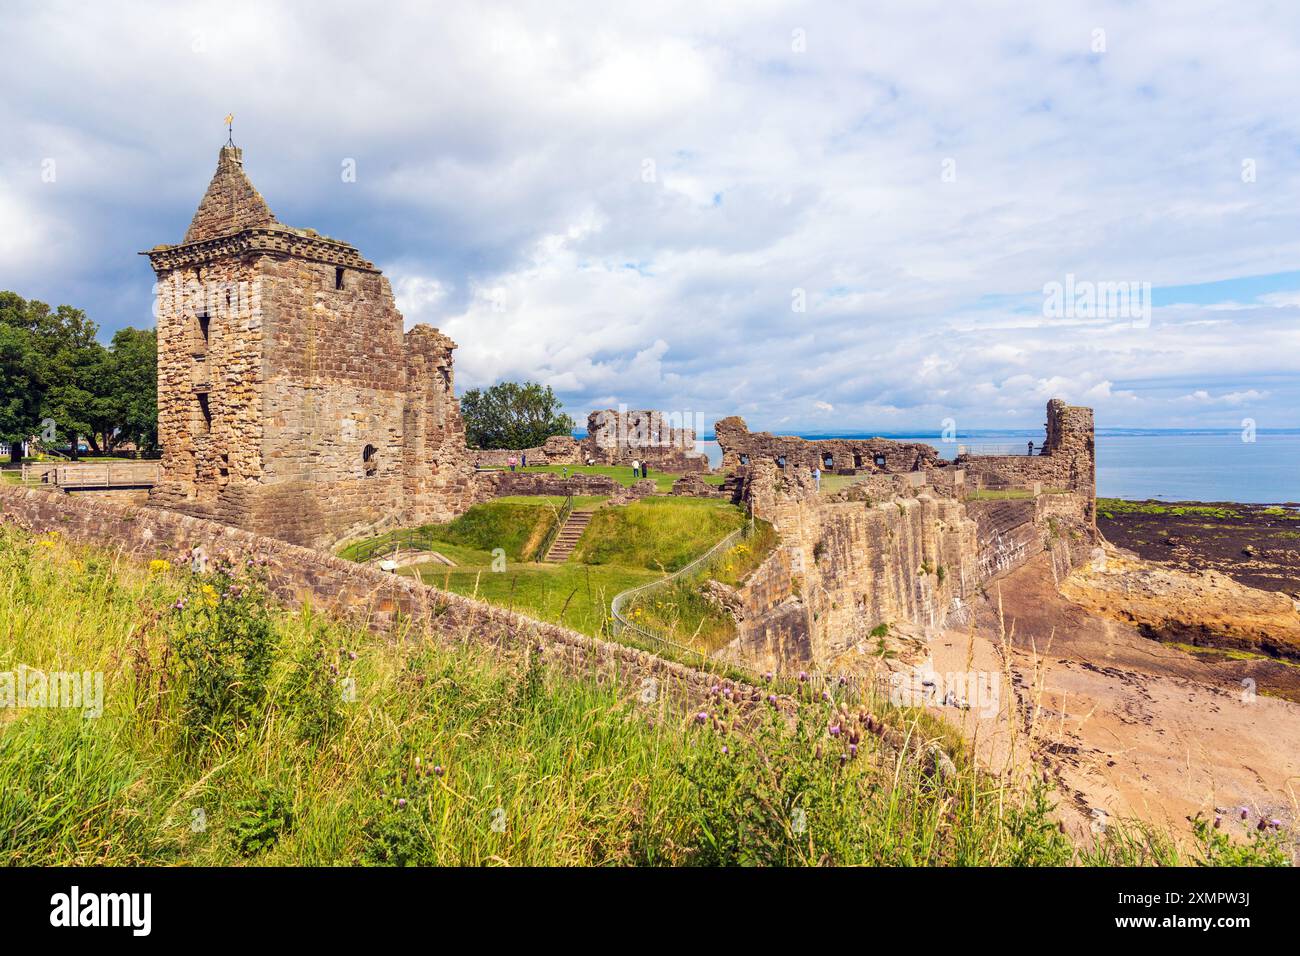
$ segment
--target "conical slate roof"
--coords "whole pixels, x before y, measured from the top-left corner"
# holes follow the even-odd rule
[[[197,242],[221,236],[237,233],[251,227],[273,224],[276,220],[265,201],[250,182],[243,169],[241,148],[229,145],[221,147],[217,169],[184,238],[185,243]]]

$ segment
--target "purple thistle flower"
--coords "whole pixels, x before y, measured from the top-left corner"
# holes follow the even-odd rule
[[[1214,817],[1213,825],[1215,829],[1221,828],[1222,824],[1222,817],[1218,815]]]
[[[841,727],[837,724],[829,726],[829,732],[831,736],[836,737],[840,735],[841,731]]]
[[[807,672],[799,671],[798,678],[800,682],[807,682],[809,678]]]
[[[1274,818],[1269,821],[1271,827],[1276,830],[1281,828],[1283,822],[1279,819]]]
[[[858,751],[858,747],[856,743],[849,744],[849,750],[850,756],[856,758]]]
[[[777,703],[777,698],[775,694],[769,694],[767,699],[769,704],[774,705]]]
[[[433,769],[434,775],[441,777],[445,771],[441,765],[435,765]]]
[[[407,804],[406,798],[397,798],[396,805],[400,808],[404,808]]]
[[[1240,813],[1240,817],[1244,822],[1248,817],[1248,807],[1242,805],[1239,809]]]
[[[706,711],[702,711],[697,713],[695,718],[698,723],[705,723],[708,719],[709,715]]]
[[[722,753],[725,755],[729,754],[729,749],[725,744],[721,749]]]

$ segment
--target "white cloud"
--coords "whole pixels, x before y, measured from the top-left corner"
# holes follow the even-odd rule
[[[616,403],[746,416],[754,425],[854,429],[936,426],[949,415],[966,427],[1037,424],[1048,396],[1095,404],[1099,425],[1227,423],[1233,404],[1267,404],[1271,424],[1300,424],[1300,293],[1284,291],[1157,307],[1147,329],[1125,322],[1044,318],[1041,288],[1072,273],[1082,279],[1178,286],[1300,269],[1294,92],[1298,13],[1284,6],[1246,16],[1209,0],[1188,0],[1176,16],[1124,2],[857,5],[822,2],[567,4],[563,17],[547,6],[474,2],[386,5],[362,16],[342,1],[301,7],[215,1],[181,3],[173,11],[50,3],[7,12],[0,107],[0,278],[17,292],[84,306],[110,330],[147,315],[151,275],[136,251],[179,239],[210,176],[228,110],[250,174],[281,219],[350,240],[387,272],[408,320],[437,323],[456,339],[460,386],[522,376],[552,383],[575,413]],[[59,160],[58,186],[44,189],[35,173],[45,156]],[[1104,23],[1109,51],[1091,55],[1091,30]],[[340,181],[342,159],[356,160],[357,182]],[[806,30],[807,53],[791,51],[793,28]],[[1256,181],[1241,181],[1242,159],[1255,160]],[[792,289],[803,289],[807,311],[792,312]],[[943,181],[944,160],[955,160],[956,181]]]

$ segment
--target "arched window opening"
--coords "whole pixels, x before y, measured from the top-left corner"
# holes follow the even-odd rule
[[[368,444],[364,447],[363,454],[363,466],[364,474],[368,477],[374,476],[377,472],[377,449],[372,444]]]

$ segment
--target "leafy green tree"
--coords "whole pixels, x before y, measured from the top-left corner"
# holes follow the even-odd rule
[[[531,382],[520,383],[502,382],[484,390],[470,389],[461,398],[462,414],[466,428],[467,443],[472,447],[484,449],[520,449],[538,446],[551,436],[571,434],[574,428],[574,419],[562,412],[560,404],[551,387]]]
[[[12,461],[18,461],[21,455],[21,443],[38,432],[44,391],[44,358],[37,346],[27,302],[13,292],[0,291],[0,440],[10,444]]]
[[[10,444],[12,461],[19,461],[21,454],[21,443],[34,433],[38,427],[41,395],[36,354],[26,330],[0,322],[0,440]]]
[[[0,292],[0,439],[15,445],[40,431],[42,419],[53,419],[58,437],[72,444],[75,459],[77,438],[83,436],[94,453],[109,453],[121,440],[131,439],[144,451],[157,446],[156,369],[156,333],[152,330],[123,329],[114,334],[110,349],[97,341],[98,327],[83,311],[63,304],[54,309],[36,300],[25,300],[13,292]]]
[[[155,331],[126,328],[114,333],[111,345],[110,393],[115,404],[116,426],[119,430],[116,439],[133,441],[141,451],[151,451],[157,449],[157,352]]]

